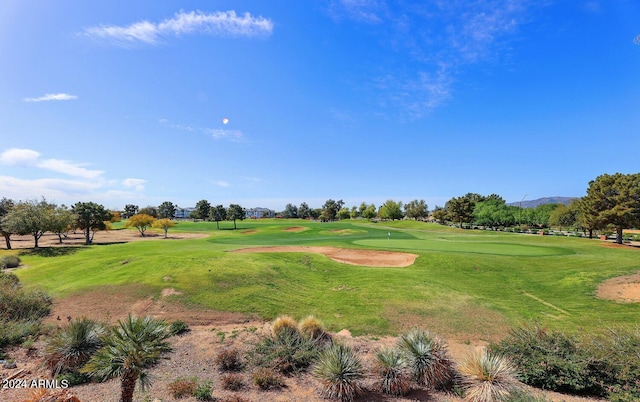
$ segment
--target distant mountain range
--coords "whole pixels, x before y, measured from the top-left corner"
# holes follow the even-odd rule
[[[546,197],[540,198],[533,200],[526,200],[521,202],[515,202],[507,203],[507,205],[512,206],[520,206],[524,208],[534,208],[539,205],[556,203],[561,204],[567,205],[573,200],[578,197],[567,197],[555,196],[553,197]]]

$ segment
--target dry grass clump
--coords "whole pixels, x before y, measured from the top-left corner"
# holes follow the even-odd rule
[[[35,388],[30,394],[23,402],[80,402],[80,399],[75,396],[69,389],[57,389]]]
[[[319,339],[324,337],[326,333],[324,328],[324,324],[319,320],[313,316],[309,316],[299,322],[299,329],[301,333],[305,336],[315,339]]]
[[[274,369],[266,367],[261,367],[252,372],[252,377],[253,383],[257,386],[262,390],[269,390],[281,388],[285,386],[284,378],[276,371]]]
[[[395,396],[401,396],[406,394],[412,389],[412,384],[411,375],[407,361],[398,349],[391,349],[387,348],[377,352],[375,355],[375,360],[374,367],[376,374],[380,379],[378,383],[378,387],[383,393]]]
[[[233,373],[222,375],[221,379],[222,385],[224,389],[232,391],[238,391],[245,388],[245,383],[242,375]]]
[[[215,362],[220,370],[225,371],[240,371],[244,368],[244,363],[241,354],[239,350],[235,348],[228,348],[219,352],[215,358]]]
[[[508,396],[512,390],[518,387],[519,383],[516,378],[515,369],[509,360],[502,356],[483,351],[469,356],[462,361],[458,367],[458,369],[462,377],[463,386],[465,390],[465,401],[472,402],[492,402],[502,400]]]
[[[300,332],[299,330],[297,321],[293,318],[287,315],[283,315],[276,318],[272,325],[272,330],[274,334],[277,338],[281,338],[289,336],[300,336]]]
[[[176,399],[187,397],[194,395],[197,389],[198,384],[196,378],[178,378],[170,383],[168,386],[168,389],[172,396]]]

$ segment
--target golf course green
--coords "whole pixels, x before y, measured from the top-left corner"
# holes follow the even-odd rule
[[[146,295],[160,299],[163,289],[170,287],[176,291],[169,299],[192,307],[245,313],[267,319],[286,314],[299,318],[312,314],[321,319],[330,330],[350,329],[354,334],[393,335],[418,325],[449,336],[489,339],[503,335],[507,329],[525,322],[535,321],[550,328],[571,331],[583,331],[604,326],[635,324],[640,313],[640,304],[600,300],[595,295],[597,286],[606,279],[640,271],[640,250],[631,247],[621,248],[603,247],[600,240],[455,229],[430,223],[403,221],[374,223],[361,220],[326,223],[297,220],[266,219],[238,222],[236,231],[230,222],[221,222],[219,231],[213,222],[181,222],[168,233],[205,232],[209,237],[194,239],[161,239],[115,244],[64,248],[52,253],[46,249],[19,251],[24,267],[15,271],[25,287],[41,287],[57,299],[110,286],[115,290],[134,285]],[[372,267],[343,264],[316,252],[230,253],[235,249],[265,246],[330,246],[340,248],[405,252],[419,255],[412,266],[405,267]]]

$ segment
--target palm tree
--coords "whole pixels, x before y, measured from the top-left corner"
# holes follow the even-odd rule
[[[164,320],[156,320],[150,317],[137,318],[130,315],[124,322],[120,320],[105,340],[105,346],[96,353],[81,371],[103,381],[116,377],[121,377],[121,402],[132,402],[136,381],[140,380],[141,388],[146,388],[150,383],[145,369],[159,361],[165,353],[172,352],[167,340],[171,335],[169,327]]]

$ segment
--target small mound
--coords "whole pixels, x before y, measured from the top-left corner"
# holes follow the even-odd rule
[[[307,229],[306,227],[296,226],[292,226],[294,227],[288,227],[284,229],[283,230],[283,231],[288,232],[298,232],[303,231]]]
[[[640,302],[640,272],[635,274],[612,278],[600,284],[597,290],[597,297],[603,299],[626,303],[631,303]]]
[[[180,295],[184,293],[177,291],[173,288],[163,288],[161,294],[163,298],[166,297],[173,295]]]
[[[238,249],[233,252],[308,252],[322,254],[335,261],[351,265],[375,267],[406,267],[412,265],[418,256],[417,254],[372,250],[353,249],[319,246],[281,246],[277,247],[261,247]]]

